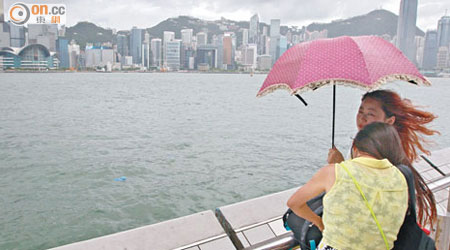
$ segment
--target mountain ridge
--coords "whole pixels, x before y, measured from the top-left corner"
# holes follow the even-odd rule
[[[350,36],[371,35],[388,35],[392,37],[396,35],[398,16],[390,11],[379,9],[366,14],[338,20],[327,23],[312,23],[305,27],[309,32],[327,30],[329,39],[330,38],[346,35]],[[178,16],[169,18],[152,27],[146,28],[152,38],[163,38],[163,31],[173,31],[177,39],[181,39],[181,29],[193,29],[194,34],[203,31],[208,33],[208,41],[211,42],[212,35],[223,34],[224,31],[228,31],[235,32],[239,41],[243,35],[240,31],[244,28],[249,29],[249,21],[236,21],[223,18],[215,21],[210,21],[188,16]],[[75,25],[66,29],[66,36],[69,40],[73,39],[83,47],[88,43],[100,43],[110,41],[114,42],[115,36],[110,29],[106,29],[89,22],[80,22]],[[303,30],[295,26],[290,26],[282,25],[280,28],[280,33],[285,36],[289,31],[293,34],[299,34]],[[260,22],[259,27],[260,31],[266,26],[270,31],[270,25]],[[420,36],[424,36],[424,32],[416,26],[416,34]],[[129,34],[129,30],[119,30],[117,34]]]

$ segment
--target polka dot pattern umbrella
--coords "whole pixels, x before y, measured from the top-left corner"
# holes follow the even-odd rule
[[[402,80],[416,84],[430,85],[429,81],[421,75],[413,63],[408,60],[393,44],[377,36],[362,36],[354,37],[344,36],[331,39],[323,39],[297,44],[285,52],[276,62],[256,96],[262,96],[277,89],[287,89],[293,95],[329,84],[335,85],[340,84],[362,88],[368,91],[376,89],[381,85],[391,81]],[[334,134],[334,104],[333,106],[333,136]]]

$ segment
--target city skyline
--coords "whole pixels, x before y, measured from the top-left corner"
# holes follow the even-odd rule
[[[242,2],[228,1],[224,2],[218,1],[187,1],[171,0],[159,1],[133,0],[125,2],[116,0],[98,0],[90,1],[82,0],[76,1],[58,0],[46,0],[45,3],[64,3],[67,8],[67,26],[72,26],[81,21],[87,21],[95,23],[103,27],[121,30],[129,30],[134,26],[141,28],[147,28],[152,27],[169,18],[184,15],[190,16],[210,21],[217,20],[222,17],[237,21],[249,21],[254,14],[259,14],[259,22],[270,23],[270,19],[282,19],[282,25],[293,26],[305,26],[315,22],[330,22],[334,20],[347,18],[367,13],[373,10],[383,8],[398,15],[400,8],[400,0],[394,1],[381,0],[376,2],[368,1],[362,2],[353,0],[343,2],[326,0],[314,1],[304,1],[300,7],[296,1],[284,0],[274,9],[273,2],[250,1]],[[417,26],[424,31],[431,29],[437,29],[436,22],[445,14],[445,10],[450,8],[450,2],[441,0],[432,0],[425,2],[419,1],[417,13]],[[4,0],[4,13],[16,0]],[[25,0],[19,2],[30,3],[36,3],[36,1]],[[291,6],[298,6],[296,9]]]

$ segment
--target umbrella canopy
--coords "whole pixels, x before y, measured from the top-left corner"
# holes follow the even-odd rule
[[[414,64],[407,59],[393,44],[377,36],[364,36],[354,37],[345,36],[337,38],[317,40],[298,44],[286,51],[276,62],[256,96],[262,96],[275,90],[281,88],[289,90],[292,95],[296,95],[306,106],[308,104],[297,94],[310,89],[314,90],[324,85],[333,84],[332,146],[334,146],[336,84],[343,84],[362,88],[368,91],[377,88],[384,83],[397,80],[402,80],[417,84],[432,85],[418,71]]]
[[[376,89],[382,84],[390,81],[403,80],[418,84],[431,85],[418,71],[414,64],[407,59],[396,47],[389,42],[377,36],[364,36],[354,37],[345,36],[337,38],[317,40],[298,44],[286,51],[277,61],[268,75],[257,95],[262,96],[279,88],[287,89],[294,95],[310,89],[315,89],[324,85],[332,83],[350,85],[363,88],[367,90]]]

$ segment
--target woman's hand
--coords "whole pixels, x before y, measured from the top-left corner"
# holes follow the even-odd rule
[[[330,149],[328,153],[328,157],[327,160],[328,164],[332,164],[339,163],[345,160],[341,152],[335,147],[334,147]]]
[[[322,219],[322,218],[320,218],[320,221],[315,223],[315,224],[319,229],[322,233],[324,229],[324,225]]]

